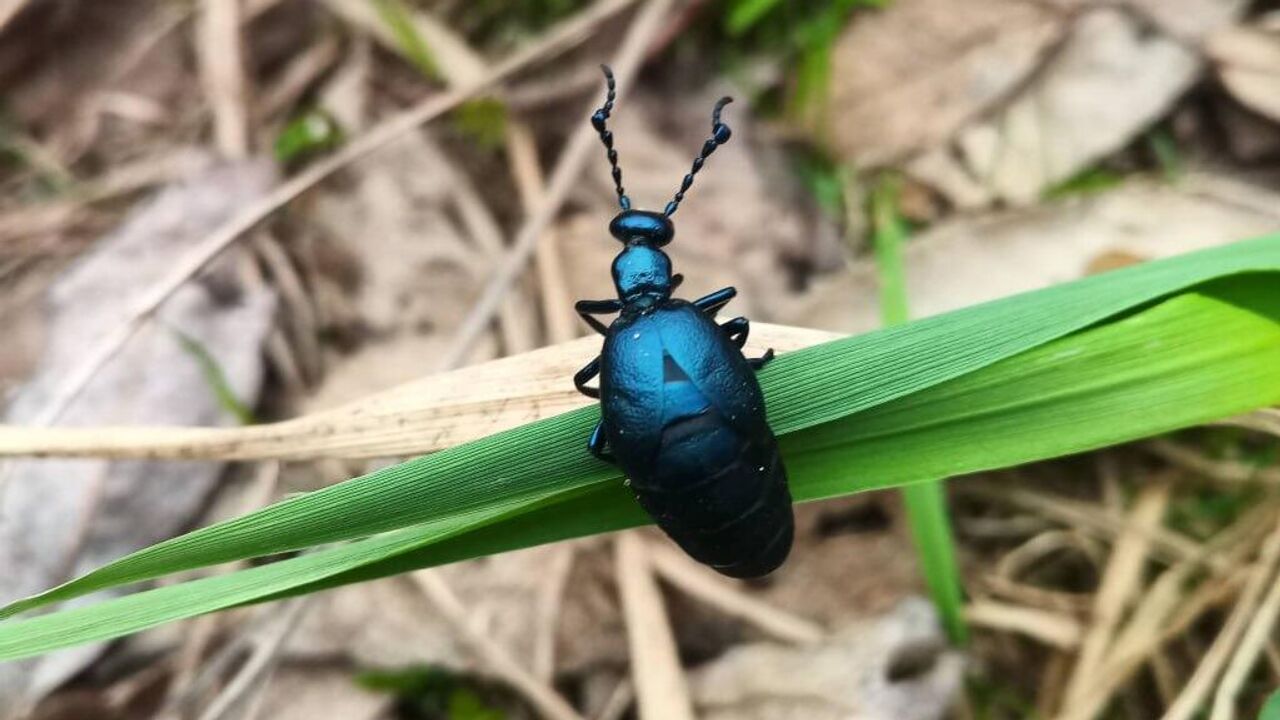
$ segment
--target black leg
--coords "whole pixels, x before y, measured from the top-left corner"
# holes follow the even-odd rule
[[[726,333],[731,341],[739,348],[743,348],[748,337],[749,331],[749,321],[746,317],[739,316],[723,323],[720,326]]]
[[[674,291],[678,289],[684,280],[684,276],[680,273],[676,273],[671,276],[670,285],[670,289],[674,294]]]
[[[575,309],[582,319],[598,333],[602,335],[607,335],[607,327],[590,315],[611,313],[621,311],[622,303],[617,300],[582,300],[575,303]]]
[[[727,287],[720,290],[716,291],[694,301],[693,304],[708,315],[714,317],[716,313],[731,301],[736,295],[736,289],[733,287]]]
[[[750,367],[754,370],[758,371],[774,358],[774,350],[770,347],[760,358],[748,358],[747,361]]]
[[[613,462],[614,458],[612,454],[606,450],[606,439],[604,429],[604,424],[602,419],[595,427],[589,439],[588,445],[588,449],[591,453],[595,457],[606,462]]]
[[[598,356],[577,372],[574,377],[574,383],[577,390],[588,397],[599,399],[601,393],[597,388],[589,387],[585,384],[598,375],[600,370],[600,357]]]
[[[749,334],[750,324],[747,318],[739,316],[723,323],[719,326],[728,334],[730,340],[740,349],[744,347]],[[770,347],[761,358],[748,358],[747,362],[753,369],[758,371],[774,358],[774,351]]]

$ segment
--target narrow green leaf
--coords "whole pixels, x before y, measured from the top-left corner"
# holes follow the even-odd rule
[[[1280,289],[1273,274],[1257,274],[1227,279],[1011,357],[967,375],[781,438],[796,498],[803,501],[1001,467],[1079,452],[1193,425],[1280,401]],[[156,589],[94,605],[0,624],[0,660],[17,658],[83,642],[111,638],[169,621],[244,603],[305,592],[505,550],[641,524],[646,520],[621,482],[590,482],[568,490],[550,488],[524,499],[508,498],[468,510],[456,510],[425,524],[239,572]],[[544,447],[534,465],[574,452],[568,445]]]
[[[1268,697],[1261,710],[1259,715],[1258,720],[1280,720],[1280,690],[1276,690]]]
[[[415,26],[411,11],[407,8],[402,0],[374,0],[374,4],[381,20],[390,30],[394,36],[400,52],[425,76],[431,79],[440,79],[440,74],[437,65],[428,45]]]
[[[773,427],[781,436],[832,422],[913,395],[1204,281],[1244,273],[1266,273],[1274,286],[1280,266],[1280,236],[1272,236],[1176,258],[1136,266],[779,356],[761,375]],[[146,548],[40,595],[13,603],[0,611],[0,617],[107,588],[141,581],[180,571],[364,537],[512,501],[534,499],[618,477],[616,470],[584,452],[584,439],[598,418],[598,409],[586,408],[384,469]],[[937,477],[962,472],[943,465],[930,475]]]
[[[172,330],[182,349],[196,361],[207,384],[221,407],[233,416],[241,424],[252,424],[254,420],[252,410],[238,398],[229,383],[223,370],[216,360],[203,344],[189,335],[177,329]]]
[[[725,22],[726,29],[731,36],[741,35],[754,26],[767,14],[780,4],[783,0],[738,0],[730,10]]]
[[[947,505],[944,480],[937,479],[906,486],[902,490],[905,510],[927,587],[952,642],[962,644],[967,642],[968,632],[963,612],[963,590]],[[879,278],[882,322],[887,326],[905,323],[909,318],[903,249],[909,232],[899,210],[900,178],[886,174],[878,182],[870,197],[874,246]]]

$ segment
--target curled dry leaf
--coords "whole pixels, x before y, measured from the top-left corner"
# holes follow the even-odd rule
[[[776,720],[792,718],[810,720],[932,720],[945,717],[960,686],[963,665],[959,654],[949,650],[931,605],[919,598],[903,601],[888,615],[846,627],[816,647],[793,647],[764,643],[739,646],[694,672],[689,683],[701,719],[710,720]]]
[[[1032,73],[1043,55],[1064,30],[1055,12],[1038,4],[1016,0],[981,0],[966,3],[964,12],[957,12],[948,0],[898,0],[882,12],[858,18],[838,42],[834,51],[827,125],[836,151],[863,166],[891,163],[911,153],[945,142],[959,129],[1011,93]]]
[[[971,171],[1005,200],[1023,205],[1038,199],[1045,188],[1070,177],[1108,153],[1122,147],[1161,116],[1199,75],[1199,57],[1176,39],[1150,32],[1129,14],[1117,9],[1099,9],[1082,14],[1074,23],[1069,36],[1025,91],[988,121],[965,129],[958,140]]]
[[[1138,0],[1101,5],[1070,0],[1035,3],[1016,0],[986,0],[968,4],[962,14],[939,0],[904,0],[854,22],[835,48],[827,125],[833,146],[842,157],[861,166],[906,162],[914,175],[940,189],[960,207],[973,207],[989,199],[969,181],[986,186],[994,196],[1021,205],[1039,198],[1043,190],[1127,144],[1160,117],[1199,78],[1202,62],[1196,47],[1200,39],[1236,19],[1244,9],[1240,0],[1182,0],[1172,3]],[[962,166],[940,161],[953,141],[960,149]]]
[[[126,553],[173,535],[193,518],[221,472],[220,464],[165,464],[100,460],[47,462],[17,461],[7,466],[0,497],[5,522],[0,523],[0,597],[15,598],[48,587]],[[265,288],[246,288],[235,278],[233,263],[226,263],[185,286],[162,306],[157,318],[135,337],[86,387],[61,418],[66,426],[153,422],[175,425],[225,425],[235,422],[212,387],[206,370],[179,337],[182,332],[213,359],[235,398],[252,405],[262,377],[261,346],[272,322],[273,294]],[[136,212],[57,282],[48,298],[47,341],[38,374],[20,390],[5,418],[10,423],[32,422],[79,364],[85,346],[119,325],[150,286],[213,227],[268,190],[273,178],[268,166],[244,163],[213,170],[166,190]],[[89,647],[0,668],[0,718],[66,679],[96,655],[97,647]]]

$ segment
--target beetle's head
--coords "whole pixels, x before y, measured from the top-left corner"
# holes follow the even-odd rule
[[[615,259],[612,266],[612,276],[620,299],[631,305],[639,305],[641,309],[650,304],[655,304],[670,297],[672,290],[672,267],[670,259],[663,251],[646,242],[631,242]]]
[[[670,242],[674,234],[674,225],[666,215],[657,212],[631,209],[627,209],[616,215],[609,225],[609,229],[614,238],[626,244],[641,243],[656,247],[662,247]]]

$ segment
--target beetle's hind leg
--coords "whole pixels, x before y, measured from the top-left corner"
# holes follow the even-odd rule
[[[693,301],[693,305],[701,310],[709,316],[714,317],[716,313],[731,301],[736,295],[736,289],[731,286],[718,290],[698,299]]]
[[[774,350],[770,347],[760,358],[748,358],[747,361],[749,366],[754,370],[758,371],[763,368],[766,364],[773,360],[775,356]]]
[[[588,449],[593,456],[603,461],[612,463],[614,459],[613,455],[606,448],[606,439],[603,419],[595,427],[588,441]]]
[[[575,310],[586,323],[594,330],[601,335],[607,335],[608,327],[591,315],[615,313],[621,310],[623,304],[617,300],[582,300],[575,303]]]
[[[730,340],[740,349],[744,347],[750,331],[750,323],[747,318],[740,316],[719,325],[728,335]],[[747,361],[753,370],[759,370],[774,358],[774,352],[771,347],[759,358],[748,358]]]
[[[574,376],[574,385],[577,390],[588,397],[597,399],[601,396],[598,388],[590,387],[585,384],[594,378],[599,374],[601,358],[598,356],[577,372]]]

